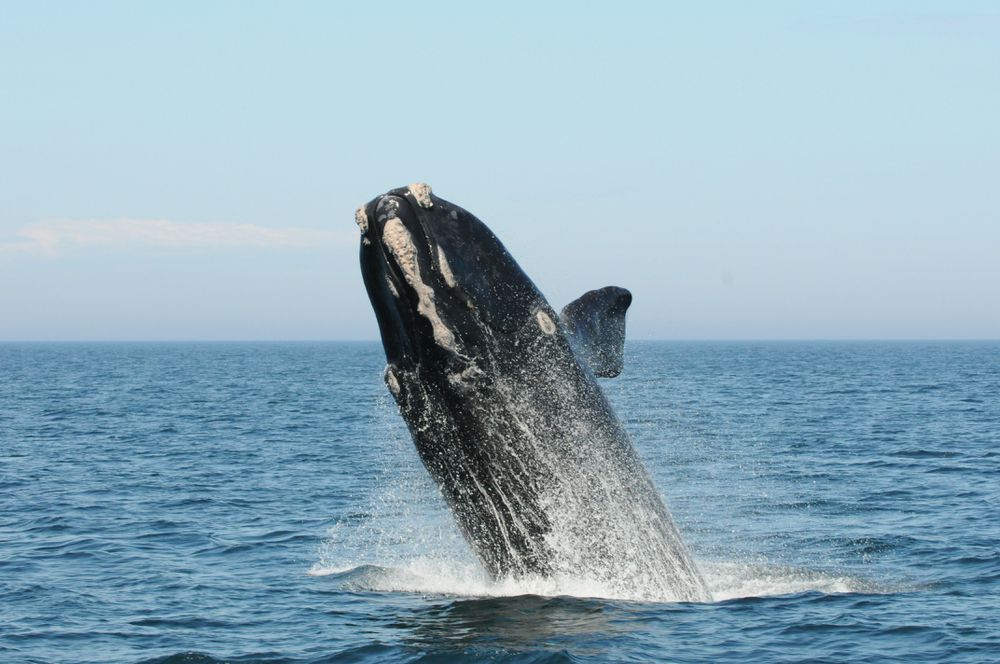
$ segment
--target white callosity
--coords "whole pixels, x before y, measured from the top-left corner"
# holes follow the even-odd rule
[[[362,242],[365,244],[370,244],[370,241],[367,236],[368,228],[368,219],[364,207],[358,207],[355,213],[355,221],[359,227],[362,235]]]
[[[454,335],[441,319],[438,313],[433,288],[424,282],[421,276],[417,258],[417,251],[410,233],[399,218],[393,217],[386,222],[383,231],[383,241],[398,265],[406,281],[414,290],[418,298],[417,311],[430,322],[434,339],[439,346],[454,351],[455,347]]]
[[[556,328],[552,319],[545,311],[540,309],[536,313],[536,319],[542,332],[549,336],[555,333]]]
[[[415,183],[408,186],[407,188],[409,192],[420,206],[424,208],[431,208],[433,204],[431,197],[432,191],[430,186],[424,183]]]
[[[384,377],[388,388],[393,395],[398,396],[400,393],[400,383],[392,367],[387,365]]]
[[[438,246],[437,251],[439,268],[447,286],[454,288],[457,284],[446,257],[441,247]]]

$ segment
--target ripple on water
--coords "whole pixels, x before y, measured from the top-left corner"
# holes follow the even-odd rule
[[[400,662],[813,661],[987,662],[1000,652],[1000,521],[1000,450],[1000,344],[631,343],[623,376],[603,383],[700,564],[716,601],[699,605],[628,601],[580,578],[491,582],[477,565],[421,465],[381,380],[384,357],[379,344],[106,344],[0,345],[0,662]]]

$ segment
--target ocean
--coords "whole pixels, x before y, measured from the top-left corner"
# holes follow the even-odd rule
[[[1000,342],[632,342],[622,376],[602,382],[667,503],[713,594],[713,603],[645,602],[606,596],[592,584],[540,579],[491,582],[478,566],[419,460],[380,375],[385,361],[378,343],[0,343],[0,662],[202,663],[223,662],[1000,662]]]

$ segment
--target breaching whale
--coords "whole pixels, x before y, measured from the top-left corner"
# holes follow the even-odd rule
[[[632,297],[626,289],[611,287],[589,292],[557,314],[488,227],[469,212],[433,194],[428,185],[418,184],[384,193],[357,210],[355,219],[361,230],[361,271],[378,323],[388,364],[383,377],[413,438],[418,454],[439,488],[473,550],[493,578],[539,575],[594,583],[621,597],[702,602],[711,597],[666,507],[594,376],[616,376],[622,369],[625,314]]]

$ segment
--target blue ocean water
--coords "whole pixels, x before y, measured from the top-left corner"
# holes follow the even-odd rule
[[[592,596],[585,587],[490,582],[476,565],[421,466],[381,381],[382,349],[375,343],[0,344],[0,662],[253,662],[498,661],[525,662],[848,662],[989,662],[1000,658],[1000,343],[775,343],[631,343],[624,375],[604,383],[695,555],[717,600],[708,604],[646,603]]]

